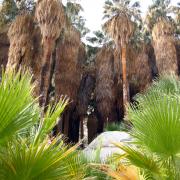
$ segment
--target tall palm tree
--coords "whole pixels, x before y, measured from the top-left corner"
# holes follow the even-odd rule
[[[178,6],[172,6],[171,4],[171,0],[153,0],[153,4],[149,7],[148,12],[146,16],[145,23],[146,31],[148,31],[151,36],[155,53],[156,58],[156,62],[159,73],[168,72],[172,72],[177,73],[178,70],[176,50],[175,47],[175,41],[174,37],[176,30],[174,24],[175,26],[175,21],[173,18],[172,14],[176,13],[178,9]]]
[[[33,52],[32,51],[33,47],[32,36],[34,30],[33,19],[31,15],[27,14],[23,14],[16,17],[16,18],[11,25],[8,32],[8,36],[10,41],[9,55],[8,56],[7,70],[12,69],[16,69],[16,70],[21,66],[29,67],[30,68]]]
[[[62,40],[57,44],[56,53],[55,77],[55,94],[57,99],[59,99],[62,94],[66,95],[70,98],[71,104],[66,108],[66,112],[64,113],[62,122],[63,124],[62,132],[68,137],[70,137],[70,136],[73,132],[71,127],[76,126],[77,126],[77,121],[72,118],[76,117],[72,115],[73,112],[77,102],[77,96],[78,90],[80,83],[80,76],[81,78],[80,70],[78,64],[78,59],[80,44],[81,46],[80,32],[70,24],[67,23],[66,28],[66,29],[63,34]],[[73,135],[72,138],[75,138],[75,135]],[[73,141],[74,140],[70,138],[70,140],[72,140]],[[76,123],[73,122],[76,121]]]
[[[97,133],[99,134],[103,132],[104,128],[107,124],[118,120],[116,110],[116,86],[114,82],[114,58],[113,49],[114,48],[105,46],[101,48],[97,54],[96,61],[96,85],[95,90],[97,107],[98,121],[98,126]]]
[[[172,72],[176,74],[178,73],[178,66],[176,50],[175,43],[174,35],[175,29],[173,25],[168,21],[166,19],[162,19],[157,23],[155,24],[153,29],[152,32],[153,44],[156,57],[156,64],[160,75],[161,74],[167,72],[165,73],[170,73]]]
[[[55,43],[56,41],[59,37],[62,29],[64,25],[64,11],[62,3],[57,0],[39,0],[36,7],[35,16],[40,27],[42,35],[43,49],[44,51],[41,74],[41,79],[40,92],[42,96],[41,96],[40,100],[40,104],[43,108],[45,106],[47,102],[49,85],[51,80],[50,79],[51,69],[52,57],[52,53],[55,47]]]
[[[176,8],[175,7],[171,5],[171,0],[153,0],[153,1],[152,5],[149,6],[146,16],[145,20],[145,24],[147,29],[145,29],[151,32],[149,33],[151,33],[154,26],[158,21],[160,17],[161,18],[167,19],[167,20],[172,22],[173,20],[172,16],[170,16],[171,13],[175,13],[174,12]]]
[[[104,28],[105,30],[111,37],[115,42],[119,58],[120,60],[120,53],[121,55],[122,70],[123,88],[123,98],[124,110],[126,109],[125,107],[127,104],[129,100],[129,83],[127,77],[127,68],[126,63],[127,65],[127,58],[126,60],[127,53],[126,53],[129,40],[133,33],[134,29],[134,24],[132,20],[134,18],[135,20],[140,18],[139,12],[140,14],[140,12],[138,8],[140,3],[136,2],[131,5],[130,1],[128,0],[114,0],[112,1],[106,1],[105,5],[105,9],[104,14],[105,12],[105,18],[111,18],[105,23]],[[120,73],[119,71],[118,80],[120,79]]]
[[[33,81],[36,85],[34,91],[34,95],[39,98],[39,83],[40,79],[41,59],[41,52],[40,36],[41,38],[40,30],[36,27],[34,25],[33,17],[30,15],[26,13],[27,14],[18,15],[12,23],[8,31],[8,36],[10,41],[10,45],[9,49],[7,66],[6,67],[7,72],[11,69],[19,70],[19,67],[29,69],[33,75]]]

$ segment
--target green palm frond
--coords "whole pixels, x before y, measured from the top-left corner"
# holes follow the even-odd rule
[[[46,113],[45,112],[45,117],[42,119],[40,121],[36,135],[34,144],[35,143],[39,143],[37,142],[40,141],[44,138],[50,133],[57,123],[58,120],[64,110],[68,104],[69,103],[69,99],[66,97],[61,97],[59,101],[60,102],[56,104],[51,106],[52,105],[49,105]]]
[[[178,78],[174,75],[164,75],[154,82],[145,94],[139,94],[136,98],[136,102],[128,106],[127,117],[132,123],[133,127],[130,133],[133,136],[134,146],[131,147],[119,144],[114,144],[125,152],[124,156],[130,163],[140,168],[142,171],[144,179],[153,179],[157,180],[162,179],[162,180],[169,179],[178,180],[180,175],[179,176],[180,163],[179,165],[180,143],[180,136],[179,132],[180,126],[180,91],[179,93],[180,82]],[[116,155],[116,159],[118,159],[118,155]]]
[[[159,95],[160,97],[162,94],[167,95],[171,94],[172,95],[176,95],[174,94],[180,95],[180,83],[179,79],[176,75],[172,74],[167,75],[166,73],[165,75],[161,75],[161,76],[154,80],[152,84],[146,92],[145,95],[148,94],[149,97],[153,92]],[[137,94],[134,99],[140,103],[144,96],[141,94]]]
[[[179,132],[180,126],[180,105],[179,103],[180,97],[173,95],[164,95],[158,96],[160,95],[153,92],[143,97],[140,104],[132,105],[128,110],[128,117],[132,122],[134,126],[132,134],[141,144],[147,146],[151,151],[168,156],[175,155],[180,152],[180,136]]]
[[[113,18],[111,17],[118,15],[116,14],[121,14],[125,15],[124,14],[128,16],[129,19],[133,18],[139,20],[141,20],[141,16],[140,5],[139,1],[136,1],[132,3],[132,1],[130,0],[109,0],[105,2],[104,9],[104,19],[107,18]]]
[[[152,91],[157,91],[155,92],[159,91],[160,93],[169,94],[179,94],[180,96],[180,83],[179,78],[174,74],[169,74],[171,75],[164,74],[166,75],[162,75],[153,82],[152,87],[150,87],[151,92]]]
[[[145,169],[152,173],[157,174],[161,174],[161,166],[159,162],[158,163],[158,159],[150,154],[145,153],[147,152],[142,152],[139,150],[134,149],[136,148],[131,148],[130,146],[126,145],[122,145],[118,143],[114,143],[115,146],[123,150],[126,154],[123,156],[127,159],[134,165],[140,168],[141,168]],[[117,158],[119,155],[120,157],[123,155],[120,155],[116,154]]]
[[[34,123],[37,118],[38,114],[38,110],[36,104],[35,106],[35,101],[32,97],[32,92],[33,88],[31,85],[31,78],[28,73],[25,73],[22,77],[20,72],[19,71],[16,75],[14,72],[10,72],[7,74],[3,73],[0,85],[0,144],[11,139],[14,134],[18,133],[18,132],[31,127]]]
[[[0,179],[3,180],[33,180],[31,179],[38,180],[55,180],[60,179],[64,180],[69,179],[76,180],[83,179],[84,175],[83,167],[80,163],[78,155],[75,151],[78,146],[71,147],[69,150],[68,147],[64,145],[63,141],[58,138],[50,142],[48,140],[44,140],[41,144],[36,145],[32,144],[29,146],[26,141],[18,140],[8,144],[4,149],[3,153],[4,154],[0,153]]]
[[[162,18],[167,20],[173,24],[174,24],[173,14],[175,14],[175,12],[176,6],[172,6],[170,0],[153,0],[153,4],[150,6],[149,6],[147,14],[145,19],[145,23],[147,26],[147,30],[151,32],[155,24],[161,19],[162,19]]]
[[[35,100],[32,96],[33,87],[31,84],[31,79],[28,73],[20,72],[16,73],[12,72],[3,73],[0,85],[0,158],[0,179],[3,180],[51,180],[58,180],[60,179],[65,180],[69,179],[76,180],[80,180],[84,178],[84,170],[77,151],[76,150],[78,145],[72,147],[65,145],[60,135],[50,139],[49,134],[56,123],[57,118],[59,117],[68,103],[68,99],[66,97],[61,99],[57,104],[53,106],[49,105],[48,109],[43,119],[39,119],[41,113]]]

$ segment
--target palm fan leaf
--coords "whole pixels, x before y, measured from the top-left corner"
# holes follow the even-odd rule
[[[71,147],[64,144],[61,136],[58,136],[53,139],[50,139],[49,134],[51,130],[55,125],[58,118],[66,106],[69,101],[65,98],[61,98],[57,105],[49,106],[44,118],[40,120],[40,111],[31,94],[33,89],[31,83],[31,79],[28,73],[21,74],[19,71],[15,76],[15,72],[8,71],[8,74],[3,74],[0,86],[0,118],[1,116],[0,127],[0,179],[5,180],[13,180],[11,179],[20,180],[41,180],[48,179],[56,180],[60,179],[67,180],[65,179],[79,180],[84,178],[84,170],[76,150],[78,145]]]
[[[32,97],[32,92],[33,88],[31,85],[31,79],[28,73],[25,73],[22,78],[20,72],[18,72],[15,76],[15,73],[11,71],[7,74],[3,73],[0,85],[0,120],[0,144],[5,141],[9,140],[17,133],[32,126],[35,122],[35,118],[37,118],[38,114],[35,108],[35,102],[33,98]]]
[[[45,140],[40,144],[35,145],[33,144],[28,145],[25,140],[18,140],[8,144],[2,151],[0,154],[0,179],[5,180],[13,180],[11,179],[20,180],[28,180],[32,179],[37,180],[55,180],[60,179],[64,180],[68,179],[77,180],[83,179],[84,175],[84,172],[79,160],[78,154],[75,151],[77,146],[71,147],[73,148],[68,149],[68,147],[64,145],[63,141],[58,138],[52,141],[50,144],[48,140]]]
[[[158,154],[164,155],[167,157],[177,155],[180,151],[180,136],[178,132],[180,127],[180,120],[179,91],[178,93],[179,85],[179,80],[171,80],[175,77],[173,75],[167,79],[167,76],[161,77],[159,82],[154,82],[153,86],[147,91],[145,95],[139,95],[137,99],[137,103],[131,104],[128,111],[128,117],[132,122],[134,126],[132,133],[138,140],[142,144],[149,148],[152,152],[156,152]]]

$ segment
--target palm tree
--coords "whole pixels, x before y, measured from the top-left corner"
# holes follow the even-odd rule
[[[12,22],[10,27],[8,31],[8,36],[10,41],[9,54],[6,70],[8,71],[12,69],[18,70],[20,67],[24,69],[24,68],[30,70],[33,76],[33,82],[37,82],[34,91],[34,95],[39,98],[39,83],[40,79],[41,59],[41,55],[40,48],[41,50],[40,39],[40,33],[37,27],[34,26],[34,22],[32,16],[26,13],[21,15],[16,16],[15,20]]]
[[[135,95],[137,93],[144,91],[152,81],[152,72],[151,68],[149,64],[150,59],[148,53],[148,45],[143,42],[140,42],[140,41],[135,45],[139,45],[135,47],[133,43],[129,45],[128,50],[128,61],[129,59],[128,66],[128,75],[130,86],[131,93],[131,97]]]
[[[50,83],[51,66],[52,62],[52,53],[55,47],[55,43],[56,41],[59,37],[62,29],[64,25],[64,11],[62,3],[61,3],[57,0],[39,0],[36,7],[35,16],[40,27],[42,35],[43,49],[44,51],[41,74],[41,79],[40,92],[42,95],[40,99],[40,105],[44,108],[47,103],[48,95],[48,91]]]
[[[31,69],[31,64],[33,53],[33,46],[32,37],[34,29],[33,19],[31,15],[27,14],[23,14],[16,17],[16,18],[12,23],[10,27],[8,32],[8,36],[10,41],[9,55],[8,56],[7,70],[12,69],[16,69],[16,70],[21,66]]]
[[[175,21],[173,18],[172,14],[173,14],[177,11],[178,7],[176,6],[172,6],[170,0],[154,0],[152,5],[149,7],[148,12],[146,16],[145,23],[147,29],[146,29],[150,34],[152,38],[154,50],[155,50],[156,62],[159,73],[168,72],[172,72],[176,73],[178,72],[177,59],[175,45],[175,41],[174,37],[176,30],[174,24],[175,26]]]
[[[72,114],[76,105],[77,101],[77,97],[78,89],[80,85],[80,77],[81,79],[80,69],[78,65],[78,60],[80,45],[81,45],[80,32],[70,24],[67,24],[66,29],[63,34],[62,40],[58,43],[56,50],[56,55],[55,76],[55,91],[56,99],[59,99],[62,94],[68,96],[72,102],[71,103],[67,108],[66,111],[63,116],[63,121],[64,127],[62,131],[67,137],[71,137],[69,136],[74,133],[73,132],[71,127],[73,126],[76,128],[73,129],[76,129],[77,124],[78,126],[77,120],[73,120],[73,116]],[[75,134],[71,136],[72,138],[77,139],[75,136],[77,135],[78,129]],[[74,140],[70,138],[70,140]]]
[[[8,59],[9,45],[10,45],[9,43],[9,39],[7,33],[8,35],[8,31],[9,27],[5,26],[6,27],[0,27],[0,43],[1,41],[0,46],[0,66],[6,68],[7,63]],[[0,75],[2,72],[2,67],[0,70]]]
[[[40,109],[36,100],[32,96],[33,87],[31,83],[31,79],[29,74],[25,72],[16,74],[10,70],[7,74],[3,73],[0,86],[0,101],[1,99],[0,107],[0,125],[0,180],[11,180],[13,179],[18,180],[33,179],[44,180],[53,179],[51,180],[64,179],[80,180],[84,178],[85,163],[83,167],[76,150],[77,146],[70,147],[64,144],[61,136],[50,138],[51,129],[55,126],[57,119],[62,113],[68,103],[67,99],[61,98],[60,101],[54,106],[49,106],[44,118],[40,119]]]
[[[97,133],[102,133],[104,129],[104,126],[111,122],[116,121],[118,120],[117,116],[116,107],[116,99],[117,95],[116,90],[116,86],[114,80],[114,58],[113,49],[114,48],[105,46],[100,49],[100,50],[97,55],[96,60],[96,84],[95,91],[97,107],[98,119],[98,126]]]
[[[151,33],[154,26],[159,20],[161,18],[163,18],[171,22],[173,22],[174,21],[171,15],[169,14],[174,13],[174,12],[176,8],[175,7],[171,5],[171,0],[153,0],[153,4],[150,6],[149,6],[147,14],[146,13],[145,23],[147,30]]]
[[[152,32],[153,44],[156,57],[156,64],[160,75],[161,74],[165,72],[168,73],[174,72],[173,73],[177,74],[178,72],[178,64],[176,51],[174,33],[175,33],[175,29],[173,25],[168,21],[166,19],[162,19],[154,25]]]
[[[31,12],[34,11],[35,6],[35,2],[37,1],[31,0],[16,0],[16,2],[19,12],[23,11],[27,11]]]
[[[110,39],[105,35],[103,31],[97,30],[99,31],[94,31],[93,34],[93,36],[87,37],[86,40],[92,44],[93,44],[97,46],[101,46],[100,47],[106,44],[111,43]]]
[[[126,64],[127,64],[126,60],[127,52],[127,47],[129,40],[133,33],[134,29],[134,24],[132,20],[133,17],[135,20],[139,19],[139,14],[140,12],[138,8],[139,7],[139,3],[135,2],[131,7],[131,5],[129,0],[116,0],[111,1],[106,1],[105,10],[105,17],[111,18],[105,23],[104,28],[105,30],[111,37],[115,42],[117,51],[119,55],[118,56],[120,60],[120,50],[121,52],[122,73],[123,85],[123,96],[124,112],[126,108],[126,106],[129,101],[129,83],[127,77],[127,68]],[[120,73],[119,71],[118,80],[120,79]]]

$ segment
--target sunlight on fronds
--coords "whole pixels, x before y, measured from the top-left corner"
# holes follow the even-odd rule
[[[162,173],[161,172],[161,166],[159,162],[158,164],[158,160],[157,157],[150,155],[152,154],[147,154],[147,152],[140,152],[140,150],[138,149],[132,148],[127,145],[122,145],[118,143],[113,143],[114,145],[124,151],[126,154],[124,155],[125,159],[127,159],[134,165],[140,168],[146,169],[153,173],[158,174]],[[116,154],[116,157],[120,156],[122,160],[122,158],[121,155]]]
[[[38,117],[38,109],[36,108],[35,101],[32,96],[33,86],[31,86],[31,79],[30,75],[26,72],[22,77],[20,70],[16,75],[14,71],[9,71],[7,74],[3,72],[0,87],[0,139],[0,144],[5,141],[7,141],[11,139],[16,133],[25,129],[32,127]]]
[[[77,147],[77,145],[69,149],[64,144],[60,138],[55,138],[50,144],[48,139],[43,141],[41,144],[33,145],[35,144],[28,145],[25,141],[17,140],[10,143],[5,147],[1,150],[0,157],[0,179],[5,180],[10,180],[14,179],[16,180],[33,179],[44,180],[49,179],[53,180],[62,179],[66,179],[79,180],[84,178],[84,172],[81,165],[79,160],[78,155],[75,151]]]
[[[36,134],[35,143],[36,143],[40,140],[44,138],[44,137],[48,135],[55,126],[56,125],[58,120],[62,113],[65,109],[69,102],[69,100],[66,96],[64,97],[62,96],[57,104],[53,105],[49,105],[47,110],[45,114],[45,117],[40,120],[39,126]]]
[[[120,166],[116,169],[114,169],[109,165],[101,165],[93,164],[91,165],[95,167],[94,168],[98,169],[103,172],[107,174],[110,177],[117,180],[139,180],[140,178],[139,172],[137,168],[133,166],[129,166],[119,165]]]

